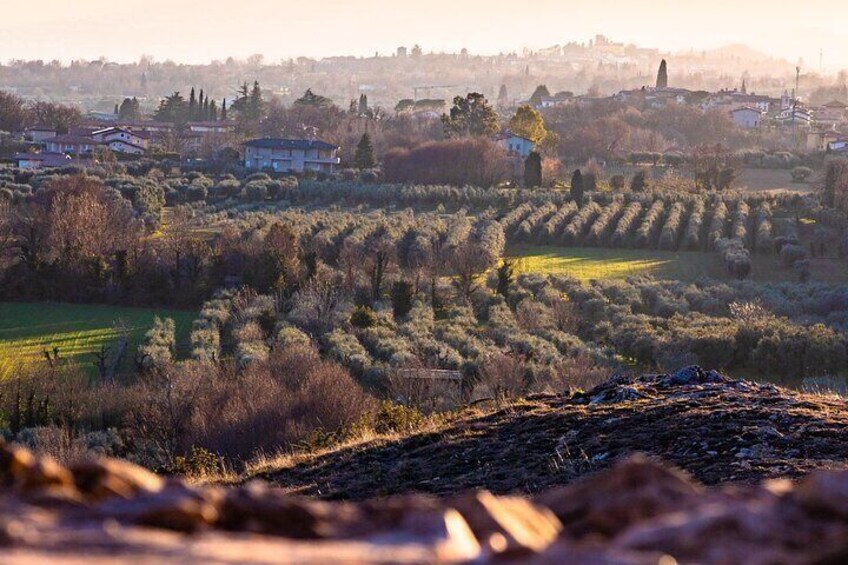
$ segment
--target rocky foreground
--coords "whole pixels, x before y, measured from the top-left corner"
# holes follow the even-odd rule
[[[844,465],[847,446],[845,402],[837,399],[797,395],[779,389],[733,381],[694,368],[673,375],[614,381],[567,399],[540,398],[517,409],[451,426],[438,434],[362,448],[345,455],[330,454],[274,476],[317,476],[333,496],[344,496],[343,484],[350,485],[356,498],[367,492],[428,490],[446,495],[407,494],[350,503],[298,496],[256,481],[242,486],[190,486],[120,461],[105,460],[66,467],[17,447],[0,445],[0,563],[420,563],[567,563],[571,564],[778,563],[840,564],[848,562],[848,471],[824,470]],[[661,454],[716,484],[724,478],[749,482],[762,477],[811,473],[794,481],[785,478],[705,487],[687,473],[644,456],[629,454],[635,449]],[[429,483],[402,457],[431,458]],[[351,476],[389,467],[388,454],[396,454],[400,470],[354,480]],[[498,495],[461,487],[487,484],[500,491],[533,491],[529,494]],[[568,445],[585,452],[585,467],[563,455]],[[552,465],[550,448],[561,454]],[[319,489],[295,483],[288,488]]]
[[[637,457],[570,485],[531,498],[496,496],[482,490],[440,499],[414,495],[364,502],[330,502],[294,497],[258,484],[241,487],[191,487],[119,461],[103,461],[66,468],[16,447],[0,447],[0,563],[11,564],[132,562],[137,563],[487,563],[651,564],[698,563],[797,563],[838,564],[848,562],[848,472],[819,472],[794,485],[789,480],[774,480],[759,486],[704,488],[682,473]]]
[[[486,489],[496,493],[536,493],[567,484],[580,477],[602,469],[635,453],[644,453],[679,467],[706,485],[735,482],[754,484],[770,478],[799,478],[815,470],[848,468],[848,404],[844,398],[796,393],[776,386],[727,379],[716,373],[691,366],[672,375],[615,378],[586,393],[576,393],[568,397],[540,396],[499,412],[460,419],[432,432],[350,446],[259,475],[290,492],[332,499],[361,499],[418,492],[443,496],[474,489]]]

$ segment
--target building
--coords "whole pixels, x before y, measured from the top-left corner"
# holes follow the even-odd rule
[[[846,116],[848,116],[848,105],[838,101],[832,101],[822,106],[815,109],[815,120],[820,125],[835,126],[843,124],[846,120]]]
[[[339,147],[325,142],[316,140],[263,138],[249,141],[245,143],[244,164],[245,168],[256,170],[270,169],[276,172],[290,172],[301,173],[305,171],[313,171],[325,173],[333,173],[340,160],[337,155]]]
[[[810,126],[813,121],[813,115],[811,111],[797,105],[793,105],[793,106],[783,109],[777,117],[778,122],[785,126]]]
[[[217,134],[223,134],[232,133],[235,129],[235,124],[231,122],[215,121],[207,121],[205,122],[189,122],[187,125],[189,129],[192,133],[197,133],[204,134],[208,133]]]
[[[514,134],[510,132],[506,131],[497,136],[495,140],[506,152],[512,155],[517,155],[525,158],[535,149],[535,142],[529,139]]]
[[[49,167],[61,167],[67,165],[72,164],[70,157],[62,153],[17,153],[14,157],[17,167],[21,169],[37,169]]]
[[[832,130],[815,130],[807,132],[806,141],[806,149],[809,151],[819,151],[823,152],[828,150],[833,143],[837,142],[840,138],[839,134]]]
[[[99,143],[91,137],[74,135],[61,135],[46,139],[41,142],[45,152],[50,153],[62,153],[77,157],[91,154]]]
[[[759,127],[762,123],[765,114],[763,111],[757,108],[747,107],[742,107],[730,111],[731,117],[736,124],[747,129],[754,129]]]
[[[573,100],[573,95],[569,93],[558,93],[553,96],[542,96],[539,103],[536,107],[536,109],[544,109],[564,106]]]
[[[51,126],[32,126],[25,131],[25,140],[39,143],[50,138],[56,137],[58,132],[56,128]]]
[[[113,152],[136,155],[141,155],[145,153],[149,147],[149,136],[141,132],[135,132],[126,128],[118,127],[109,127],[92,132],[90,137],[100,144],[108,146]]]

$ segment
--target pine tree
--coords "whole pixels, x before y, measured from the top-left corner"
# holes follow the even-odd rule
[[[355,151],[354,162],[355,167],[359,169],[368,169],[373,168],[376,164],[374,153],[374,149],[369,135],[365,132],[360,140]]]
[[[574,171],[571,182],[570,193],[571,199],[579,205],[582,205],[584,193],[582,172],[578,169]]]
[[[667,63],[665,59],[663,59],[660,64],[657,77],[656,88],[661,89],[668,88],[668,78]]]

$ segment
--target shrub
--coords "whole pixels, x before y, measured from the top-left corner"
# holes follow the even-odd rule
[[[807,260],[807,250],[802,246],[794,244],[784,244],[780,251],[781,261],[784,267],[790,268],[794,266],[797,262]]]
[[[635,235],[635,246],[642,248],[648,248],[652,247],[661,227],[661,219],[664,213],[665,205],[662,200],[656,200],[647,211]]]
[[[370,328],[376,326],[378,322],[377,314],[372,309],[365,306],[357,306],[351,315],[350,320],[351,325],[358,328]]]
[[[616,226],[612,236],[611,242],[614,247],[623,247],[629,243],[631,233],[635,227],[643,208],[641,202],[637,201],[629,204],[621,216]]]
[[[704,200],[699,198],[695,202],[685,231],[684,242],[685,247],[690,250],[698,250],[701,246],[701,234],[703,226],[705,211],[705,205]]]
[[[164,367],[172,362],[176,344],[175,325],[174,320],[168,318],[163,320],[156,316],[153,326],[145,335],[143,343],[138,347],[138,356],[140,364],[145,370],[150,370]]]
[[[675,250],[677,247],[686,208],[685,204],[681,202],[675,202],[672,206],[661,232],[659,242],[659,248],[663,250]]]

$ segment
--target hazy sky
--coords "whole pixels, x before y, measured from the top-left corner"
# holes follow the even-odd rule
[[[392,52],[398,45],[421,44],[425,51],[455,51],[465,47],[473,53],[495,53],[586,40],[599,32],[616,39],[669,50],[716,47],[730,43],[744,43],[794,61],[800,56],[817,67],[819,50],[823,48],[826,68],[848,67],[848,43],[845,39],[848,19],[847,0],[807,0],[790,8],[772,0],[532,0],[524,2],[491,0],[322,0],[145,0],[127,3],[117,0],[0,0],[0,61],[15,58],[68,59],[105,57],[122,62],[137,60],[142,54],[183,62],[202,62],[261,53],[269,62],[293,56],[363,55]]]

